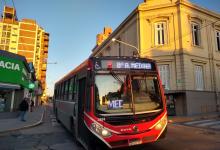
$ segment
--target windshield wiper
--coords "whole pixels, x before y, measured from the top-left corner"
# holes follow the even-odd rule
[[[135,106],[134,102],[133,89],[132,83],[131,74],[129,74],[129,76],[130,80],[129,78],[130,84],[129,82],[131,89],[131,96],[132,106],[132,110],[134,119],[135,121]]]
[[[118,76],[117,74],[112,71],[110,71],[110,73],[116,80],[122,84],[124,83]]]

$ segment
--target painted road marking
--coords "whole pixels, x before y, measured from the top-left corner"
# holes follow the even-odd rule
[[[213,119],[211,120],[203,120],[193,121],[184,123],[182,124],[196,127],[207,128],[211,129],[220,130],[220,120],[219,119],[217,120]]]
[[[212,126],[209,128],[216,129],[220,130],[220,124],[218,125]]]
[[[220,125],[220,121],[211,121],[213,122],[203,123],[202,123],[196,126],[202,127],[209,126],[217,125]]]
[[[202,123],[207,122],[214,121],[212,120],[200,120],[198,121],[194,121],[183,123],[186,125],[190,125]]]

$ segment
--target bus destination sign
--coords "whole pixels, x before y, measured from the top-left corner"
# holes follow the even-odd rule
[[[102,60],[100,61],[96,61],[95,64],[95,68],[96,70],[105,69],[124,69],[141,70],[151,70],[153,69],[152,64],[152,63],[140,61],[134,61],[118,60]]]
[[[152,69],[151,64],[150,63],[138,62],[116,62],[116,68],[123,69],[145,69],[143,70],[147,69],[146,70]]]

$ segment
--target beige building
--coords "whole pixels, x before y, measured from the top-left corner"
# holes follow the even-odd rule
[[[164,86],[167,97],[168,109],[170,114],[183,115],[189,115],[212,112],[219,111],[220,107],[220,14],[219,14],[196,5],[187,0],[145,0],[118,26],[108,38],[94,48],[92,55],[96,56],[105,55],[111,56],[115,55],[130,56],[136,52],[136,49],[121,43],[111,41],[112,38],[128,43],[136,47],[141,57],[148,57],[156,60],[161,79]]]
[[[24,56],[27,60],[28,62],[32,62],[35,68],[36,75],[37,79],[41,81],[43,92],[45,92],[46,86],[46,74],[47,66],[48,50],[49,34],[45,32],[45,30],[37,24],[35,20],[29,19],[22,19],[20,22],[17,18],[15,9],[11,7],[5,6],[4,9],[1,20],[0,21],[0,50],[4,50]]]

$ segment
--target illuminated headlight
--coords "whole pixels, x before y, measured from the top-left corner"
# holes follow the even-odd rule
[[[92,129],[93,130],[97,133],[103,137],[106,137],[104,138],[109,137],[111,136],[111,132],[99,125],[95,123],[92,123],[91,127]]]
[[[156,124],[155,129],[157,130],[161,130],[166,126],[167,122],[167,116],[166,115]]]
[[[111,134],[108,130],[104,129],[102,129],[102,136],[105,137],[110,137],[111,135]]]

